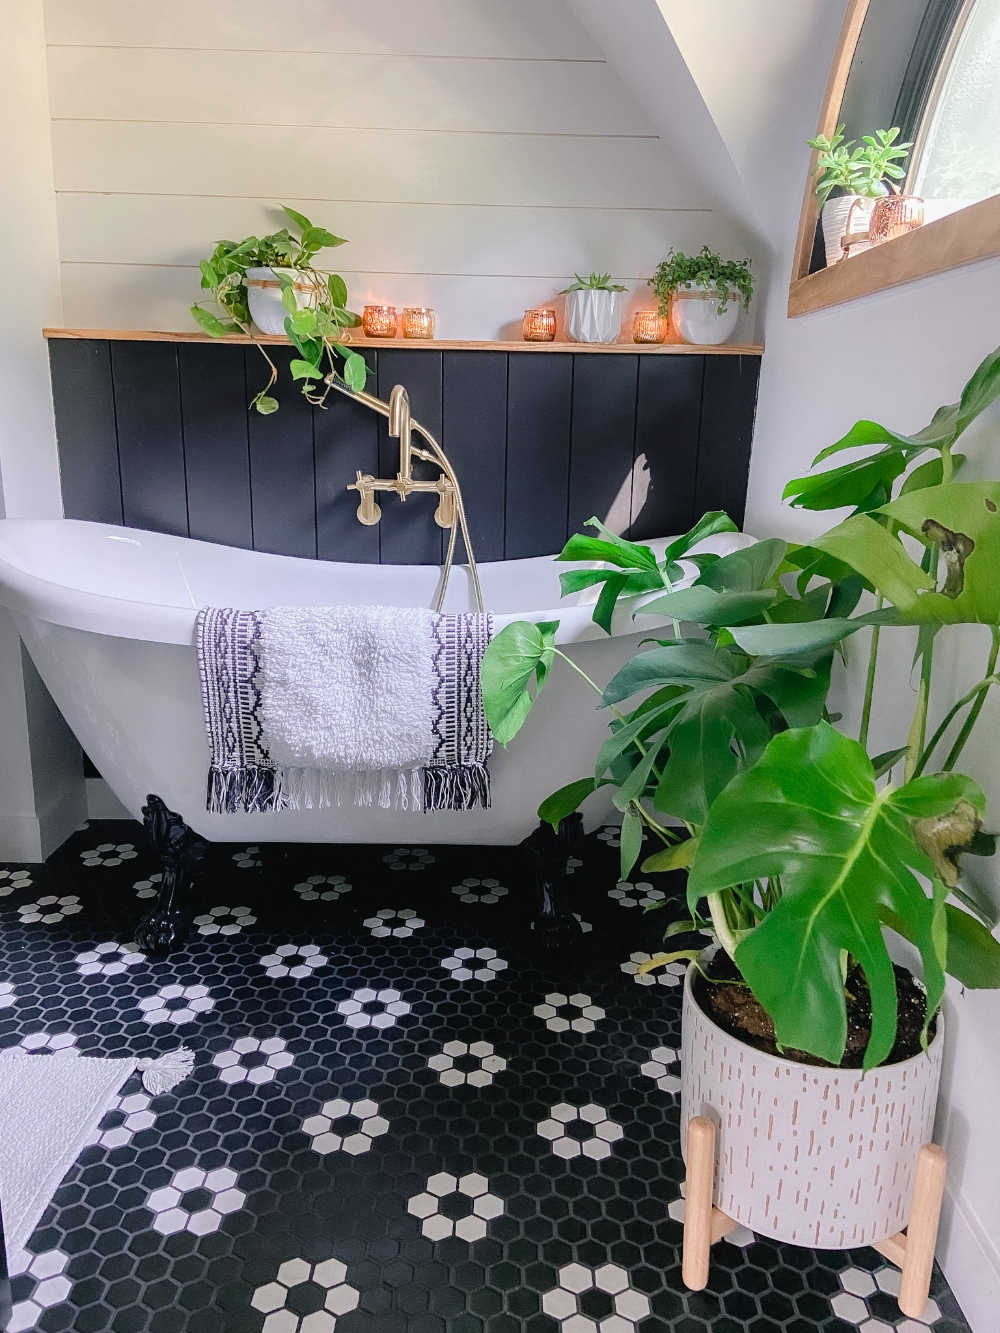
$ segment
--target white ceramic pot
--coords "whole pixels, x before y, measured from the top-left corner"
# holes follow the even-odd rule
[[[738,292],[730,292],[725,311],[720,310],[722,298],[714,288],[706,289],[697,284],[685,283],[673,294],[670,305],[672,330],[686,343],[700,345],[717,345],[725,342],[733,335],[739,315],[741,298]]]
[[[701,1011],[692,994],[693,963],[685,978],[682,1038],[682,1152],[686,1153],[686,1128],[693,1116],[706,1115],[717,1127],[717,1148],[714,1202],[725,1214],[768,1239],[820,1249],[844,1249],[873,1244],[901,1231],[908,1223],[918,1149],[931,1141],[943,1049],[943,1018],[938,1015],[936,1035],[928,1051],[903,1062],[869,1071],[830,1069],[796,1063],[761,1052],[728,1035]]]
[[[619,338],[621,324],[620,293],[606,290],[584,289],[566,293],[565,326],[569,340],[586,343],[613,343]]]
[[[254,323],[262,334],[280,335],[285,332],[284,323],[287,313],[282,302],[282,290],[278,274],[285,275],[295,280],[296,301],[299,309],[317,305],[318,288],[304,271],[289,268],[275,269],[265,267],[246,270],[246,281],[249,308]]]
[[[872,210],[876,200],[857,195],[846,195],[828,199],[823,208],[821,216],[827,267],[832,266],[844,258],[841,241],[846,231],[849,218],[852,232],[863,232],[868,229]],[[860,242],[850,247],[852,256],[870,248],[868,242]],[[851,208],[857,205],[851,216]]]

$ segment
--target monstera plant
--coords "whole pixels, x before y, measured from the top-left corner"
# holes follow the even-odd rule
[[[940,1003],[947,972],[969,987],[1000,987],[1000,944],[993,938],[994,913],[962,878],[960,853],[993,854],[993,838],[982,831],[986,801],[975,781],[954,771],[991,688],[1000,683],[1000,483],[957,481],[963,457],[953,449],[965,428],[1000,394],[1000,349],[981,364],[956,404],[941,408],[927,427],[911,437],[866,420],[815,459],[814,467],[841,450],[864,449],[851,462],[790,482],[784,494],[796,506],[819,510],[854,507],[850,517],[804,546],[769,540],[720,558],[689,553],[702,536],[731,527],[724,515],[710,515],[657,559],[652,550],[612,537],[573,537],[559,558],[603,565],[563,575],[563,594],[603,583],[593,618],[609,632],[613,615],[653,613],[673,619],[672,637],[648,641],[605,687],[590,681],[611,721],[593,773],[548,798],[538,814],[555,825],[596,788],[609,784],[622,815],[622,878],[639,859],[644,829],[664,845],[642,863],[645,871],[687,868],[687,915],[668,927],[667,937],[708,926],[732,963],[734,984],[747,985],[773,1023],[775,1045],[836,1065],[845,1057],[849,978],[861,973],[870,999],[870,1031],[862,1062],[867,1069],[888,1060],[897,1036],[897,979],[885,935],[895,931],[918,949],[924,970],[923,1040]],[[554,644],[556,624],[516,623],[497,635],[483,665],[484,699],[497,739],[507,744],[528,717],[532,700],[558,659],[580,671]],[[894,749],[869,757],[868,741],[881,636],[903,626],[916,628],[919,680],[912,722]],[[951,707],[928,738],[928,709],[936,638],[964,624],[988,628],[984,677]],[[857,631],[870,630],[865,697],[858,740],[838,732],[825,704],[833,655]],[[650,967],[697,954],[697,950],[665,952]],[[690,586],[673,588],[685,572]]]

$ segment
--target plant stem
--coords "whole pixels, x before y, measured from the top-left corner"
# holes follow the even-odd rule
[[[569,664],[588,684],[599,696],[603,697],[603,690],[567,655],[560,650],[553,647],[551,650],[554,656],[557,656]],[[617,712],[612,705],[612,710],[624,721],[620,713]]]
[[[953,458],[950,450],[950,446],[946,446],[941,450],[942,466],[942,484],[946,484],[950,482],[953,474]]]
[[[631,804],[643,821],[669,845],[673,845],[680,838],[673,831],[658,823],[645,809],[638,800],[634,800]]]
[[[584,679],[599,696],[603,698],[604,691],[566,654],[553,647],[552,653],[566,662]],[[618,720],[626,725],[626,719],[614,705],[608,705]],[[636,738],[633,742],[644,758],[647,752],[646,747]]]
[[[951,708],[926,746],[914,770],[913,777],[921,776],[934,750],[941,740],[948,727],[959,711],[975,698],[979,704],[991,685],[1000,685],[1000,675],[992,674],[981,681]],[[948,763],[952,767],[958,756],[954,751],[948,755]],[[966,728],[971,731],[967,721],[961,735],[967,735]],[[940,771],[950,771],[950,767],[947,766]]]
[[[720,944],[729,956],[734,959],[738,941],[729,924],[725,909],[725,905],[721,893],[709,893],[706,898],[713,927]]]
[[[1000,649],[1000,626],[991,626],[992,639],[986,678],[977,689],[979,694],[943,766],[943,771],[951,771],[960,756],[984,706],[990,683],[1000,683],[994,673]]]
[[[879,643],[880,627],[877,623],[872,629],[869,653],[864,700],[859,735],[859,743],[867,749],[867,744],[873,698]],[[883,595],[879,593],[876,599],[876,610],[881,610],[883,605]]]
[[[915,774],[916,768],[925,745],[926,725],[933,658],[934,638],[932,633],[921,655],[921,668],[917,703],[907,740],[908,751],[904,764],[904,781],[909,781]]]
[[[566,654],[553,647],[553,655],[559,657],[571,666],[591,687],[599,696],[603,698],[604,691]],[[626,719],[614,705],[607,705],[618,719],[625,724]],[[640,743],[636,741],[637,746],[642,749]]]

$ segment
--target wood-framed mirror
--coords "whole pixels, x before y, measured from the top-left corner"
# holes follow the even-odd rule
[[[787,309],[791,318],[1000,254],[1000,0],[850,0],[824,97],[817,134],[831,139],[841,124],[847,144],[882,129],[900,128],[896,143],[911,142],[898,189],[920,201],[908,209],[909,225],[921,214],[924,222],[905,234],[868,246],[867,214],[861,206],[850,212],[850,233],[843,237],[831,211],[825,242],[813,173],[820,153],[814,150],[801,214]]]

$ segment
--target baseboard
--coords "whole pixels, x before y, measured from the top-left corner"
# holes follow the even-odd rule
[[[103,778],[86,778],[87,819],[112,820],[132,820],[133,816],[121,803]]]
[[[47,810],[40,815],[0,816],[0,861],[36,864],[42,862],[86,822],[87,814],[83,782],[75,783],[54,799]]]
[[[992,1333],[997,1327],[997,1312],[1000,1307],[1000,1254],[968,1206],[950,1186],[946,1188],[943,1204],[937,1254],[940,1264],[971,1328],[974,1333]]]

